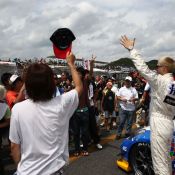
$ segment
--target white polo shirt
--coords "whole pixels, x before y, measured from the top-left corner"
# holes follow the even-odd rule
[[[128,100],[126,103],[122,101],[120,101],[120,104],[119,102],[121,108],[124,110],[130,111],[134,111],[135,109],[135,104],[131,102],[128,101],[132,98],[138,98],[138,94],[135,88],[133,87],[128,88],[125,86],[124,86],[120,88],[118,94],[117,92],[117,96],[123,97],[124,98]]]
[[[69,119],[73,114],[79,103],[78,94],[76,90],[71,90],[71,91],[60,96],[56,97],[51,100],[47,102],[39,102],[35,103],[29,99],[22,102],[18,103],[13,107],[12,112],[10,128],[10,135],[9,137],[12,143],[20,144],[21,148],[21,159],[18,165],[17,171],[17,175],[49,175],[53,173],[63,167],[68,160],[69,156],[68,151],[68,137]]]

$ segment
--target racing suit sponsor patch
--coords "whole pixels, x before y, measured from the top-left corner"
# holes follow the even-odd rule
[[[173,98],[167,95],[164,100],[164,102],[173,106],[175,106],[175,98]]]
[[[170,105],[175,106],[175,82],[172,82],[172,83],[168,85],[168,93],[165,97],[164,102]]]

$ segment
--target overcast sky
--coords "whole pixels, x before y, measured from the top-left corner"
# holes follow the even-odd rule
[[[136,37],[136,48],[140,49],[146,60],[156,59],[163,55],[175,56],[175,0],[93,0],[84,1],[76,0],[0,0],[0,58],[9,57],[31,58],[36,57],[46,57],[53,54],[52,48],[52,44],[49,39],[53,32],[58,28],[67,27],[72,30],[76,37],[76,39],[73,43],[73,51],[77,57],[90,58],[92,54],[97,55],[97,60],[106,61],[114,61],[122,57],[126,57],[130,54],[119,44],[119,39],[121,35],[126,34],[131,38]]]

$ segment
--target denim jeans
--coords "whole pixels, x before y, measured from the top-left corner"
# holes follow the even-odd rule
[[[119,112],[120,124],[119,124],[117,132],[117,135],[121,135],[122,133],[122,131],[126,122],[127,122],[126,129],[126,134],[129,134],[131,131],[132,126],[133,122],[134,115],[135,111],[128,111],[124,110],[121,108],[120,107]]]

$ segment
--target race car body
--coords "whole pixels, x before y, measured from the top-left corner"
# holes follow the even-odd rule
[[[117,160],[116,162],[118,167],[119,167],[128,172],[133,170],[137,175],[146,175],[144,174],[150,175],[154,175],[154,173],[152,163],[150,145],[150,127],[146,127],[141,129],[136,132],[131,136],[123,140],[123,141],[120,147],[121,151],[120,156]],[[172,161],[173,172],[175,172],[175,131],[174,134],[171,145],[170,154]]]

